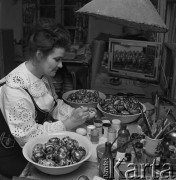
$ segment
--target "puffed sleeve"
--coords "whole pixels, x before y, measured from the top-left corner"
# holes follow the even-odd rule
[[[57,105],[52,113],[53,118],[57,120],[63,121],[69,118],[70,118],[71,115],[74,108],[73,108],[69,105],[66,104],[66,102],[65,104],[63,100],[59,99],[57,99]],[[50,89],[52,93],[56,100],[57,97],[54,86],[53,85],[52,81],[50,77],[47,77],[47,79],[43,79],[45,83],[49,84]]]
[[[71,115],[74,108],[73,108],[69,105],[66,104],[66,102],[65,104],[63,100],[58,99],[57,101],[57,105],[55,109],[52,114],[54,119],[55,119],[63,121],[69,118],[70,118]]]
[[[25,143],[30,139],[38,136],[42,134],[50,134],[65,130],[66,130],[64,125],[62,121],[52,122],[54,123],[45,122],[43,125],[41,124],[36,123],[35,118],[36,114],[35,113],[35,108],[32,101],[27,93],[24,89],[17,89],[6,86],[3,88],[2,99],[2,112],[8,125],[11,132],[20,146],[24,146]]]

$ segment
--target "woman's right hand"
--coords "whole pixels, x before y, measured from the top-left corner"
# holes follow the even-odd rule
[[[89,109],[86,107],[80,107],[78,108],[77,108],[73,110],[71,115],[70,118],[64,121],[63,122],[67,130],[69,130],[74,128],[82,124],[88,119],[89,119]]]

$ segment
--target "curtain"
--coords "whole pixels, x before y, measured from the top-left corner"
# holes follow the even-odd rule
[[[166,37],[166,41],[176,43],[176,3],[168,3],[167,6],[167,10],[166,23],[167,27],[168,25],[169,31]]]
[[[76,14],[76,27],[74,39],[74,44],[79,43],[83,43],[84,45],[87,41],[88,33],[88,15],[78,14]],[[79,0],[75,3],[77,3],[78,10],[80,8],[89,2],[91,0]]]
[[[26,51],[26,49],[28,42],[29,35],[31,34],[32,27],[36,24],[37,18],[37,2],[39,1],[35,0],[23,0],[22,3],[22,8],[23,24],[23,49],[24,57],[27,56]],[[27,58],[29,57],[25,57]]]
[[[159,0],[158,3],[158,11],[160,15],[164,22],[165,22],[166,12],[166,0]],[[165,33],[164,35],[164,33],[160,33],[159,35],[158,33],[158,41],[162,43],[164,42]]]
[[[32,26],[36,23],[37,17],[37,1],[35,0],[23,0],[22,2],[22,6],[23,22],[23,37],[26,38],[30,32]]]

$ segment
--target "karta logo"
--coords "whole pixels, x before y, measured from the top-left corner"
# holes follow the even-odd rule
[[[155,158],[152,164],[146,163],[137,163],[139,164],[132,163],[128,163],[124,162],[125,159],[120,160],[120,158],[116,163],[114,167],[114,170],[117,175],[124,179],[148,179],[148,178],[152,179],[156,178],[165,179],[173,179],[176,177],[174,176],[173,175],[173,166],[169,163],[165,163],[161,165],[156,163],[156,162]]]

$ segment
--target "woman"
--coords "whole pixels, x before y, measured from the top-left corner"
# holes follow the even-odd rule
[[[43,134],[54,133],[65,130],[69,130],[83,123],[88,119],[90,119],[89,113],[89,109],[84,107],[75,109],[67,105],[61,100],[57,100],[57,97],[49,78],[54,76],[59,68],[62,68],[62,59],[69,42],[67,35],[62,29],[55,32],[45,29],[39,29],[30,37],[29,45],[30,59],[20,65],[5,77],[5,83],[0,90],[0,108],[1,106],[0,133],[1,138],[0,141],[0,173],[8,177],[17,176],[20,174],[26,165],[26,161],[23,157],[21,147],[29,140]]]

